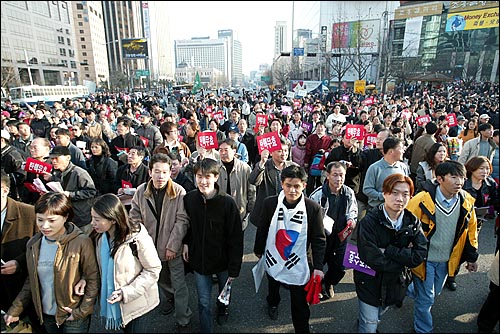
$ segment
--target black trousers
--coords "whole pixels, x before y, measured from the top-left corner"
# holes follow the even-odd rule
[[[326,288],[330,285],[337,285],[341,281],[345,274],[345,268],[343,264],[344,255],[346,250],[347,243],[345,241],[341,243],[338,238],[337,232],[333,231],[331,235],[327,237],[327,247],[326,247],[324,263],[327,264],[328,268],[326,272],[323,281]]]
[[[477,321],[479,333],[492,333],[494,329],[499,321],[500,314],[498,308],[498,303],[500,299],[500,288],[492,282],[490,282],[490,291],[479,313]]]
[[[291,315],[295,333],[310,333],[309,323],[310,313],[309,305],[306,300],[306,295],[307,293],[304,289],[305,285],[288,285],[290,293],[291,305]],[[281,283],[270,276],[271,275],[266,274],[268,278],[268,292],[267,301],[270,306],[277,306],[280,302],[280,287]]]

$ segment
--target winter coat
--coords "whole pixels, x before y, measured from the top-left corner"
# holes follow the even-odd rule
[[[124,243],[120,245],[114,256],[114,282],[115,290],[122,289],[123,299],[119,304],[122,316],[123,326],[125,326],[131,321],[153,310],[159,303],[158,281],[161,269],[161,262],[156,251],[155,246],[152,239],[142,224],[140,231],[132,233],[128,236]],[[100,249],[102,240],[102,233],[96,238],[96,254],[101,276],[101,279],[105,279],[102,272],[100,253]]]
[[[375,277],[354,269],[354,280],[358,298],[365,303],[374,306],[389,306],[403,301],[409,281],[407,279],[408,272],[405,268],[413,268],[419,265],[427,258],[427,240],[422,229],[422,223],[409,211],[404,209],[402,226],[398,232],[387,219],[383,210],[383,203],[367,212],[366,216],[359,222],[357,230],[357,243],[360,260],[376,271]]]
[[[69,315],[63,308],[68,307],[72,309],[72,314],[75,320],[81,320],[93,314],[95,301],[99,291],[99,276],[94,246],[91,239],[72,223],[66,223],[67,234],[57,242],[58,246],[54,260],[54,290],[57,307],[55,318],[57,324],[62,325]],[[43,316],[41,288],[39,280],[44,278],[38,277],[38,262],[43,234],[37,233],[27,242],[26,258],[29,275],[26,280],[23,287],[7,313],[12,316],[19,316],[32,299],[41,324],[43,324]],[[83,277],[86,281],[84,296],[75,295],[74,287]]]

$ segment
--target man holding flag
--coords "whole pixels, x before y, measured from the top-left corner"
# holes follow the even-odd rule
[[[192,91],[191,92],[192,94],[196,94],[199,90],[203,88],[203,86],[201,82],[200,77],[198,72],[196,72],[195,79],[193,85]]]

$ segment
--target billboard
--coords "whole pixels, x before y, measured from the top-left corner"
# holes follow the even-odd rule
[[[148,58],[148,53],[147,38],[132,38],[128,39],[121,39],[123,59],[143,59]]]
[[[377,53],[379,45],[379,32],[380,20],[369,20],[367,21],[359,21],[339,23],[334,23],[332,30],[332,50],[347,49],[356,49],[359,45],[361,53]]]
[[[452,32],[454,31],[469,30],[491,28],[499,27],[499,8],[491,8],[489,9],[479,10],[464,12],[448,14],[446,24],[446,32]]]

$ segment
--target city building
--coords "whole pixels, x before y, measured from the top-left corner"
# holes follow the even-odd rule
[[[275,29],[274,50],[274,59],[281,55],[282,52],[286,52],[288,50],[287,29],[287,22],[285,21],[276,21]]]

